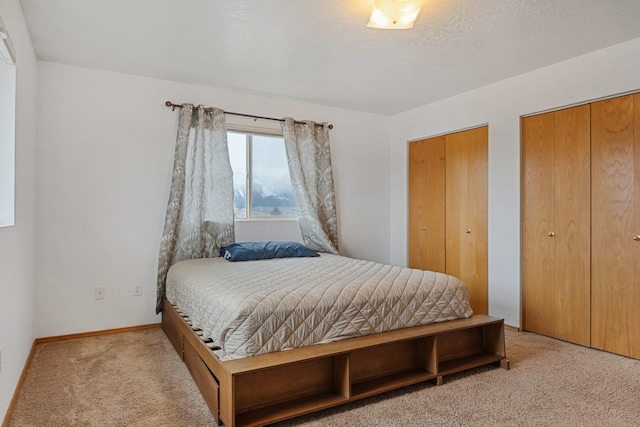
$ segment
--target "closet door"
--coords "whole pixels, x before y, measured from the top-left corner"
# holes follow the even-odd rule
[[[523,286],[523,329],[584,345],[590,345],[590,174],[590,155],[589,104],[578,107],[527,117],[522,120],[523,200],[522,206]]]
[[[636,94],[597,102],[592,104],[592,271],[592,347],[640,359],[640,243],[640,95]]]
[[[523,118],[521,122],[522,193],[522,313],[524,330],[535,332],[550,336],[555,336],[556,312],[551,302],[555,300],[554,271],[554,240],[547,235],[555,228],[553,219],[554,207],[554,176],[553,172],[554,156],[554,113],[547,113]]]
[[[408,187],[409,213],[408,227],[409,257],[409,267],[437,271],[445,273],[445,136],[441,136],[409,143]]]
[[[488,314],[488,236],[487,225],[488,221],[487,188],[488,126],[447,135],[445,156],[446,162],[446,273],[460,278],[469,288],[471,306],[475,314]]]

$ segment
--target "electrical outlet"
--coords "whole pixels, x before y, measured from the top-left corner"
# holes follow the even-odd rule
[[[140,284],[136,284],[134,290],[134,296],[141,296],[142,294],[142,285]]]
[[[96,287],[95,290],[95,299],[97,300],[101,300],[105,298],[105,288],[103,287]]]

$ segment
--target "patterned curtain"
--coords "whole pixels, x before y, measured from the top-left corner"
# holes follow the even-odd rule
[[[320,125],[310,121],[303,123],[296,123],[292,118],[286,118],[283,127],[283,133],[292,183],[297,206],[299,223],[303,239],[306,245],[315,250],[338,254],[338,231],[331,161],[328,125]]]
[[[180,111],[171,187],[164,228],[159,255],[156,314],[161,311],[162,298],[165,294],[166,277],[170,266],[181,260],[197,258],[218,257],[220,247],[234,242],[233,180],[228,150],[226,125],[224,111],[214,108],[195,107],[185,103]]]

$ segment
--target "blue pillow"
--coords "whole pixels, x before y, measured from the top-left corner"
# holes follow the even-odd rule
[[[222,248],[220,252],[222,257],[229,261],[242,261],[268,259],[277,258],[300,257],[319,257],[318,253],[297,242],[278,242],[270,241],[268,242],[253,242],[235,243]]]

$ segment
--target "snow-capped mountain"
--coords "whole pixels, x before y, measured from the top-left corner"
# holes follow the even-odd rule
[[[271,177],[259,176],[254,176],[252,191],[252,204],[254,209],[259,208],[292,207],[296,206],[291,184],[288,176],[286,176],[275,179]],[[246,199],[245,186],[241,183],[234,183],[234,203],[238,209],[244,209],[246,205]]]

